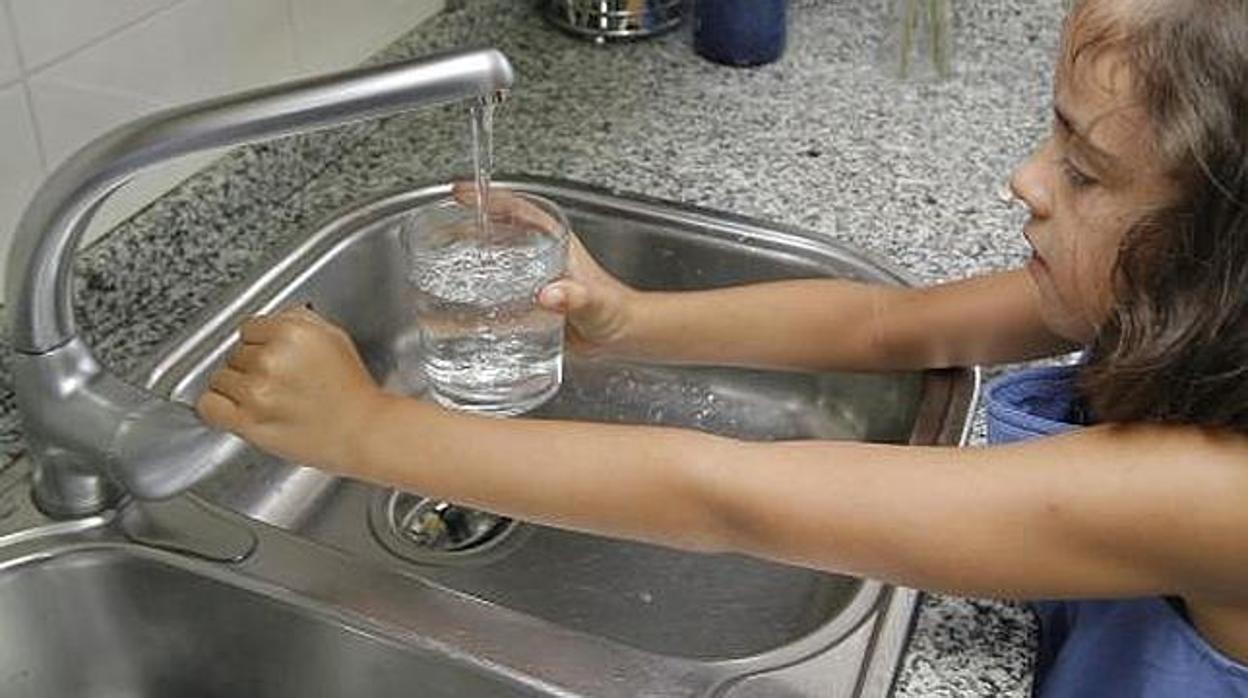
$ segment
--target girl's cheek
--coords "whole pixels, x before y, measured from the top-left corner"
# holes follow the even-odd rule
[[[1089,320],[1098,326],[1108,314],[1114,302],[1113,293],[1113,277],[1116,264],[1117,244],[1106,246],[1100,246],[1095,250],[1089,250],[1085,258],[1081,275],[1087,301]]]

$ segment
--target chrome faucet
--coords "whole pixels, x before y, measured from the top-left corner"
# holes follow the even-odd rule
[[[14,387],[32,457],[35,500],[47,514],[64,517],[85,516],[114,506],[126,492],[140,499],[162,499],[177,494],[204,478],[242,448],[241,440],[203,425],[191,409],[126,383],[101,366],[77,332],[73,318],[71,284],[73,255],[88,224],[104,199],[142,169],[192,152],[247,143],[369,118],[381,117],[436,103],[491,96],[510,87],[515,73],[504,55],[494,49],[450,54],[303,80],[214,99],[157,113],[109,132],[78,151],[44,182],[20,220],[9,263],[7,297],[15,356],[13,364]]]

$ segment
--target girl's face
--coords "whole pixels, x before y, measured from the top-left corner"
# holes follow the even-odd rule
[[[1115,50],[1080,59],[1068,70],[1059,69],[1054,91],[1054,121],[1052,131],[1038,149],[1016,169],[1009,184],[1015,195],[1026,204],[1031,216],[1023,231],[1034,252],[1026,266],[1039,292],[1044,320],[1051,330],[1072,341],[1087,343],[1093,339],[1113,304],[1113,271],[1118,250],[1129,227],[1145,212],[1166,203],[1175,189],[1162,172],[1153,149],[1154,135],[1144,110],[1133,97],[1129,68]]]

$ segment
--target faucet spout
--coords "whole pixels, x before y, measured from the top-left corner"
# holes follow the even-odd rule
[[[77,152],[44,182],[20,220],[9,262],[7,296],[14,349],[14,383],[35,468],[35,497],[47,512],[62,516],[86,516],[113,505],[127,491],[140,498],[161,498],[177,494],[213,471],[241,448],[237,439],[200,424],[190,409],[126,384],[101,366],[78,335],[73,317],[71,284],[74,253],[90,221],[104,199],[139,171],[185,154],[248,143],[398,113],[438,103],[492,97],[511,88],[515,73],[505,56],[494,49],[449,54],[286,83],[159,112],[108,132]]]

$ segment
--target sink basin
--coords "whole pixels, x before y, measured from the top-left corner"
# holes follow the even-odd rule
[[[247,449],[186,497],[250,527],[260,541],[255,553],[239,564],[199,562],[134,545],[105,523],[87,537],[96,548],[74,539],[70,551],[10,565],[0,536],[0,620],[37,639],[0,657],[0,686],[30,684],[28,695],[72,694],[97,678],[89,665],[39,677],[18,671],[54,651],[99,658],[101,695],[169,693],[194,684],[198,695],[232,695],[231,676],[257,682],[250,695],[316,694],[319,687],[350,686],[329,694],[497,696],[882,696],[888,692],[908,631],[917,595],[911,590],[732,555],[701,555],[514,522],[499,524],[481,546],[428,557],[404,554],[396,502],[413,496],[331,476]],[[979,377],[970,369],[898,374],[808,373],[613,363],[569,358],[562,390],[533,416],[695,428],[745,439],[849,439],[891,443],[956,444],[963,440]],[[368,203],[322,226],[170,344],[146,374],[149,389],[191,403],[234,342],[237,323],[247,315],[307,301],[350,331],[371,371],[389,390],[419,396],[425,388],[417,370],[419,337],[404,281],[396,224],[405,211],[447,194],[448,186],[433,186]],[[906,284],[900,273],[815,235],[697,209],[613,194],[549,180],[516,179],[499,184],[548,197],[561,205],[581,239],[604,266],[637,287],[661,289],[695,289],[762,280],[819,276]],[[59,625],[77,616],[88,631],[70,633]]]
[[[0,649],[0,691],[7,697],[226,696],[305,697],[309,696],[438,697],[534,695],[485,672],[360,631],[331,617],[287,604],[259,591],[224,582],[188,566],[123,547],[101,547],[64,551],[34,562],[19,562],[0,574],[0,613],[8,640]]]

